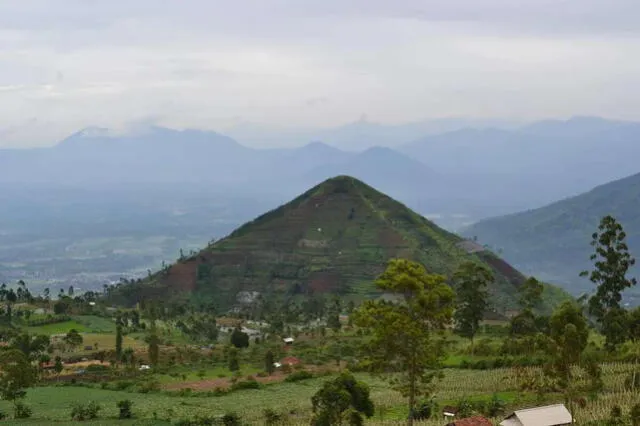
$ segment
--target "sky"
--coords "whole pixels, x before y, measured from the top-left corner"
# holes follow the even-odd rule
[[[220,130],[245,122],[281,127],[332,127],[362,118],[388,124],[451,116],[509,118],[521,120],[588,115],[640,120],[640,6],[638,0],[119,0],[0,0],[0,146],[23,147],[50,145],[85,126],[119,127],[141,124]]]

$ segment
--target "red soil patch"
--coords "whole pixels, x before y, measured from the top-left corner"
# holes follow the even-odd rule
[[[199,260],[194,260],[183,263],[179,262],[169,268],[168,275],[163,277],[162,282],[173,290],[187,291],[191,291],[195,289],[195,287],[197,276],[197,269],[199,264],[204,263]]]
[[[383,247],[395,248],[396,247],[406,247],[407,245],[406,241],[403,239],[402,235],[397,232],[392,228],[385,226],[378,232],[378,241],[380,246]]]
[[[298,358],[290,356],[291,357],[286,357],[279,361],[281,365],[297,365],[301,363],[301,362]]]
[[[494,269],[507,278],[511,284],[518,287],[522,285],[526,279],[523,275],[509,264],[503,260],[499,258],[489,254],[483,253],[478,253],[478,257],[479,257],[487,263]]]
[[[335,273],[329,272],[316,272],[311,276],[308,284],[309,288],[315,292],[321,293],[330,291],[336,288],[339,281],[339,275]]]

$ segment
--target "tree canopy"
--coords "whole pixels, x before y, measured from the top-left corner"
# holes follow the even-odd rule
[[[372,371],[384,374],[391,371],[396,372],[388,377],[393,387],[408,398],[409,409],[412,413],[417,397],[431,391],[433,380],[439,375],[438,370],[443,354],[443,344],[436,334],[452,321],[455,295],[443,275],[429,274],[421,264],[403,259],[395,259],[390,261],[386,269],[376,282],[379,289],[402,297],[402,302],[394,303],[378,300],[364,302],[356,313],[356,324],[370,330],[371,337],[366,346],[367,359]],[[410,415],[409,424],[414,420]]]
[[[347,372],[343,372],[336,378],[324,383],[322,387],[311,399],[312,403],[314,416],[312,422],[313,426],[337,426],[342,425],[345,421],[352,426],[359,426],[363,424],[362,414],[370,418],[374,413],[374,405],[370,398],[370,392],[368,386],[364,383],[357,381],[351,373]]]

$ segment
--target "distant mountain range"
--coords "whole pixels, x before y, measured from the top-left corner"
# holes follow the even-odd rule
[[[463,234],[469,237],[477,237],[479,242],[499,251],[505,259],[524,272],[558,284],[576,294],[593,290],[593,286],[587,279],[578,277],[580,271],[593,269],[589,257],[593,252],[590,242],[592,233],[596,231],[601,218],[606,215],[613,215],[623,225],[631,254],[640,260],[640,173],[629,177],[599,186],[588,192],[536,209],[510,215],[483,220],[464,230]],[[636,288],[628,293],[635,296],[636,303],[640,303],[640,289]],[[631,273],[637,277],[639,271],[637,267]]]
[[[467,216],[467,221],[532,208],[580,193],[598,184],[627,176],[638,171],[635,159],[640,157],[640,123],[615,121],[586,117],[578,117],[565,121],[544,121],[516,129],[466,128],[409,141],[426,123],[402,126],[383,126],[364,122],[324,132],[325,139],[294,148],[257,149],[248,147],[227,136],[212,132],[152,127],[125,134],[113,134],[108,129],[89,128],[72,135],[54,147],[25,150],[0,150],[0,182],[57,184],[62,185],[168,185],[172,184],[205,185],[247,193],[271,193],[277,198],[286,199],[310,186],[337,174],[347,174],[366,181],[426,214],[434,213]],[[342,150],[332,146],[349,137],[349,147],[359,145],[367,147],[358,151]],[[374,141],[393,146],[369,146]],[[438,125],[445,127],[454,123],[442,121]]]
[[[358,121],[335,127],[323,129],[283,128],[277,128],[249,123],[243,123],[227,128],[222,132],[249,146],[297,147],[309,141],[323,141],[332,146],[347,151],[360,151],[377,146],[397,147],[409,141],[416,140],[425,136],[439,134],[465,128],[487,128],[514,129],[520,124],[511,120],[489,119],[476,119],[461,117],[442,118],[394,125],[388,125],[372,122],[363,117]]]
[[[601,118],[578,117],[565,121],[543,121],[514,130],[484,129],[465,129],[424,138],[402,146],[398,149],[405,154],[428,164],[436,172],[453,174],[461,178],[466,178],[470,185],[476,185],[475,193],[488,204],[493,203],[505,213],[537,207],[586,191],[597,185],[637,173],[640,169],[637,160],[640,156],[640,123],[605,120]]]

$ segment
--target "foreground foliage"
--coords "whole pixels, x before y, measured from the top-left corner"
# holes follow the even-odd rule
[[[393,387],[407,397],[410,413],[415,407],[418,397],[433,391],[433,380],[439,376],[438,371],[444,354],[442,342],[437,333],[450,323],[453,314],[454,294],[443,276],[428,274],[421,264],[401,259],[391,260],[385,271],[375,283],[383,291],[402,296],[402,302],[368,301],[363,304],[356,316],[356,324],[370,331],[371,338],[367,345],[368,360],[372,371],[380,373],[395,372],[388,376]],[[409,424],[412,424],[412,416],[409,416]]]

